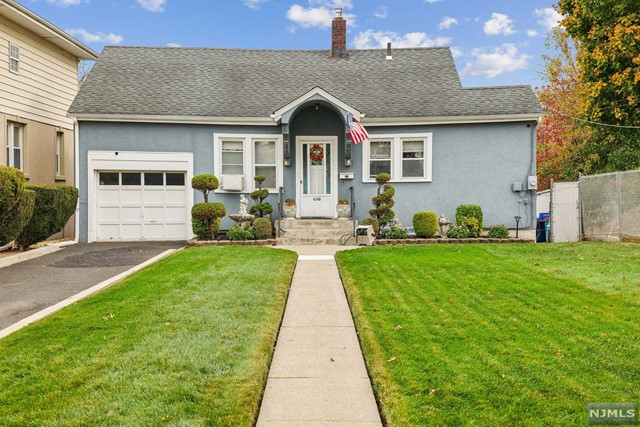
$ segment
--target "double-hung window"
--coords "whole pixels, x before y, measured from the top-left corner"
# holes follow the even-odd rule
[[[393,182],[430,182],[432,178],[432,161],[431,157],[432,147],[432,134],[399,134],[397,135],[389,135],[371,136],[369,141],[365,141],[363,152],[363,182],[375,182],[375,176],[381,173],[390,173]]]
[[[9,70],[14,73],[19,73],[20,69],[20,48],[12,43],[9,43]]]
[[[254,157],[254,176],[264,176],[265,180],[262,187],[273,190],[277,190],[277,182],[276,141],[267,139],[253,139]]]
[[[8,122],[7,130],[6,157],[6,165],[22,170],[23,168],[23,141],[24,125],[18,123]]]
[[[244,175],[244,140],[230,140],[225,139],[221,141],[221,175]]]

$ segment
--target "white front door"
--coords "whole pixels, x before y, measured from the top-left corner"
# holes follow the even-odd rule
[[[297,176],[298,180],[297,197],[299,205],[299,216],[304,217],[331,218],[336,217],[337,173],[337,137],[298,137],[297,154]]]

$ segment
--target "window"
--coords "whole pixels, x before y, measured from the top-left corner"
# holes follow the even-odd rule
[[[9,45],[10,58],[9,59],[9,69],[10,71],[15,73],[19,73],[20,63],[20,51],[19,47],[11,43]]]
[[[120,174],[116,172],[102,172],[100,173],[99,174],[99,184],[103,186],[115,186],[119,185],[119,180]]]
[[[144,173],[144,185],[149,186],[163,186],[164,184],[164,174],[162,173]]]
[[[222,175],[244,175],[244,142],[241,140],[222,140]]]
[[[166,185],[169,186],[184,186],[185,184],[185,174],[183,173],[166,173]]]
[[[263,188],[277,190],[277,175],[276,152],[276,140],[254,140],[254,176],[263,176],[266,178],[263,184]]]
[[[121,178],[123,187],[124,186],[137,186],[141,185],[141,174],[139,173],[133,173],[130,172],[126,173],[122,173],[122,178]]]
[[[365,142],[363,149],[363,182],[373,182],[378,173],[389,173],[392,177],[392,181],[399,182],[403,181],[412,182],[430,182],[432,178],[431,167],[432,134],[400,134],[391,136],[371,136],[370,140]]]
[[[24,125],[16,123],[8,122],[7,131],[6,158],[6,165],[22,170],[23,168],[23,141]]]
[[[64,176],[64,139],[63,141],[64,134],[61,132],[56,132],[55,143],[55,176]]]

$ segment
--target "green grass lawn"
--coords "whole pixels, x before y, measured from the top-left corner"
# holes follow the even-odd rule
[[[586,403],[591,402],[620,402],[640,400],[640,245],[583,243],[577,244],[530,245],[443,245],[383,247],[341,252],[337,257],[377,397],[387,424],[397,426],[481,425],[510,426],[586,425]]]
[[[184,250],[138,273],[121,283],[0,341],[0,425],[32,426],[143,425],[181,425],[250,426],[255,422],[296,259],[295,253],[265,248],[239,247],[209,248]]]

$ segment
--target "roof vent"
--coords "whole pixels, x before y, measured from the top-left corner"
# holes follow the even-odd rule
[[[393,59],[392,54],[392,50],[391,46],[392,46],[391,42],[388,42],[387,45],[387,49],[386,60],[391,60]]]

